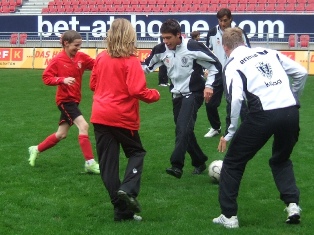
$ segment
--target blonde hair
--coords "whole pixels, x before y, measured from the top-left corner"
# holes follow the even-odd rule
[[[222,38],[222,44],[228,48],[232,50],[238,47],[239,46],[244,45],[243,32],[240,28],[236,27],[234,28],[229,28],[225,29]]]
[[[107,33],[107,39],[106,37],[107,45],[107,50],[108,54],[112,57],[129,57],[132,55],[136,55],[137,53],[136,42],[136,34],[134,29],[130,22],[130,21],[127,20],[122,18],[118,18],[113,21],[111,26]]]

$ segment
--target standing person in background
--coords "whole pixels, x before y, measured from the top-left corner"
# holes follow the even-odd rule
[[[62,36],[61,41],[63,49],[59,54],[52,59],[43,73],[43,81],[46,85],[53,86],[57,86],[56,98],[56,102],[61,114],[58,127],[57,132],[50,135],[42,142],[38,145],[29,147],[29,165],[34,166],[37,158],[40,153],[56,145],[61,140],[65,139],[71,126],[75,124],[79,131],[78,139],[81,150],[85,159],[85,172],[99,174],[99,165],[94,159],[91,143],[88,134],[89,125],[84,118],[78,106],[81,100],[81,95],[82,77],[85,70],[92,70],[94,63],[94,59],[84,53],[79,51],[81,47],[82,41],[81,35],[77,32],[73,30],[67,30]]]
[[[224,74],[226,85],[226,96],[231,105],[230,113],[231,121],[227,134],[221,138],[218,147],[218,151],[223,152],[227,149],[227,143],[232,139],[224,159],[219,181],[219,201],[221,209],[221,215],[213,220],[214,223],[220,224],[228,228],[235,228],[239,227],[237,214],[238,210],[237,199],[240,184],[246,165],[273,135],[272,155],[268,162],[281,199],[286,205],[287,216],[286,223],[295,224],[300,223],[299,190],[296,185],[292,162],[290,156],[299,136],[299,98],[307,78],[307,71],[303,66],[274,50],[263,48],[249,48],[245,46],[241,29],[237,28],[230,28],[225,30],[222,40],[223,47],[229,59],[225,67]],[[237,131],[237,128],[241,105],[244,98],[248,101],[249,112]],[[290,88],[289,75],[292,80]]]
[[[146,86],[146,79],[140,61],[136,56],[137,52],[136,45],[136,33],[129,20],[118,18],[113,21],[107,35],[107,50],[98,55],[91,76],[90,87],[94,92],[92,108],[91,121],[94,126],[97,153],[99,158],[101,178],[109,194],[114,210],[114,221],[131,220],[142,220],[142,217],[134,214],[141,211],[137,198],[140,190],[140,186],[144,157],[146,153],[142,145],[138,130],[140,125],[139,108],[139,100],[149,103],[159,101],[160,95],[156,89],[148,89]],[[119,162],[120,144],[128,160],[123,180],[120,182],[119,171]]]
[[[181,34],[181,28],[177,20],[169,19],[162,24],[160,30],[163,40],[163,42],[155,46],[145,61],[143,67],[146,73],[152,72],[161,65],[166,65],[168,77],[171,81],[170,90],[172,94],[173,111],[175,126],[175,145],[170,159],[171,167],[166,169],[166,173],[180,179],[182,177],[186,151],[190,154],[194,168],[192,174],[201,174],[206,168],[206,162],[208,158],[201,149],[197,142],[194,131],[195,124],[198,110],[204,102],[208,102],[212,96],[213,90],[212,85],[214,81],[221,80],[221,65],[217,58],[203,43],[190,39],[184,39]],[[208,69],[209,73],[205,81],[203,75],[203,68]]]
[[[191,34],[191,39],[198,41],[200,40],[200,32],[198,31],[193,31]]]
[[[159,83],[157,84],[160,86],[165,87],[171,84],[168,83],[168,82],[167,69],[165,65],[163,65],[159,67],[158,76]],[[161,36],[160,37],[159,43],[161,43],[163,40]]]
[[[206,40],[206,46],[214,52],[223,66],[226,64],[227,58],[222,46],[222,36],[226,28],[233,28],[237,26],[232,22],[233,18],[232,19],[231,11],[227,8],[221,8],[217,13],[218,25],[209,30]],[[219,82],[214,84],[214,92],[213,96],[210,101],[206,105],[206,111],[209,122],[211,127],[204,137],[212,137],[218,135],[221,131],[221,123],[218,108],[220,105],[222,99],[224,87],[221,79]],[[243,102],[241,110],[241,119],[244,120],[247,112],[247,106],[245,102]],[[227,102],[227,108],[226,127],[229,126],[230,121],[229,112],[230,106]],[[246,46],[250,47],[250,44],[245,32],[242,29],[242,33]]]

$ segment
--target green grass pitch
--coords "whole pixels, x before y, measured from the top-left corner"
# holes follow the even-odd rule
[[[217,199],[218,185],[211,184],[207,172],[196,176],[191,174],[192,168],[190,158],[187,153],[183,177],[179,180],[166,174],[165,169],[170,166],[169,158],[174,146],[174,125],[172,113],[171,97],[167,87],[159,87],[156,72],[147,76],[148,87],[159,89],[162,100],[153,104],[141,103],[141,126],[140,133],[144,147],[147,151],[145,162],[140,194],[138,198],[142,206],[142,222],[127,222],[119,223],[113,222],[113,209],[99,175],[82,174],[84,162],[78,143],[76,126],[71,129],[67,138],[56,146],[41,154],[34,167],[28,166],[28,147],[39,143],[48,135],[56,131],[59,115],[55,102],[55,87],[45,86],[41,80],[42,70],[8,69],[0,69],[0,126],[0,235],[60,234],[79,235],[94,234],[98,235],[131,234],[178,234],[182,235],[203,234],[258,234],[278,235],[313,234],[314,206],[313,165],[314,167],[313,144],[314,132],[313,127],[314,105],[313,101],[314,87],[314,77],[309,77],[301,99],[300,120],[301,131],[299,141],[292,155],[297,182],[301,192],[302,221],[300,225],[285,225],[286,213],[282,210],[286,207],[280,200],[268,164],[271,151],[271,140],[248,164],[241,186],[238,200],[240,229],[228,230],[212,223],[212,219],[220,214],[219,204]],[[217,152],[219,137],[207,139],[203,137],[209,126],[205,112],[205,105],[199,111],[195,131],[200,145],[209,157],[208,165],[212,160],[223,159],[224,154]],[[80,106],[86,119],[89,120],[91,108],[92,94],[88,87],[90,71],[84,74],[83,98]],[[127,160],[121,153],[121,177]],[[92,125],[90,125],[90,137],[95,150],[95,142]],[[226,117],[224,101],[220,108],[222,120]]]

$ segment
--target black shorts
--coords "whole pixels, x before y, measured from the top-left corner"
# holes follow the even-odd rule
[[[58,107],[61,112],[60,121],[59,120],[59,125],[65,122],[69,124],[71,127],[74,123],[73,122],[78,116],[83,115],[78,107],[79,104],[74,102],[67,102],[65,103],[61,103]]]

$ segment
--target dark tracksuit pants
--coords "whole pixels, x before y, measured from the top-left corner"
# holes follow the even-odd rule
[[[246,118],[242,123],[232,139],[228,150],[224,159],[220,177],[219,190],[219,200],[222,213],[228,217],[236,215],[238,210],[237,198],[241,180],[247,163],[265,144],[274,135],[271,158],[269,159],[269,163],[275,183],[280,194],[280,199],[286,203],[299,203],[299,190],[296,185],[292,163],[290,159],[290,155],[298,139],[299,133],[299,109],[295,106],[291,107],[255,113],[249,113]]]
[[[194,128],[197,116],[198,109],[200,108],[202,104],[204,99],[203,92],[193,92],[192,94],[185,96],[181,96],[173,99],[173,109],[174,121],[176,125],[175,130],[175,147],[170,160],[172,166],[182,169],[184,165],[185,155],[186,151],[190,154],[192,161],[192,166],[198,167],[206,162],[208,158],[203,152],[197,142],[194,132]]]
[[[163,65],[159,67],[158,78],[159,82],[158,85],[163,84],[167,84],[168,82],[167,67],[164,65]]]
[[[218,108],[220,106],[224,90],[223,85],[217,85],[219,86],[215,86],[213,90],[213,94],[209,102],[205,103],[206,109],[207,117],[212,128],[216,130],[220,129],[221,127],[221,123],[219,115]],[[248,112],[246,101],[243,101],[241,108],[240,115],[242,121],[244,120]],[[226,123],[226,129],[229,127],[230,123],[230,105],[231,104],[227,103],[226,110],[227,110]]]
[[[143,162],[146,152],[142,145],[138,131],[133,131],[122,128],[115,127],[97,124],[94,124],[94,128],[96,143],[96,148],[99,160],[100,172],[102,180],[110,196],[111,202],[114,206],[115,212],[119,212],[126,210],[126,203],[117,197],[117,191],[121,189],[130,195],[136,198],[138,196],[140,189],[140,184],[143,167]],[[119,176],[119,163],[120,143],[128,161],[123,180],[121,183]]]

